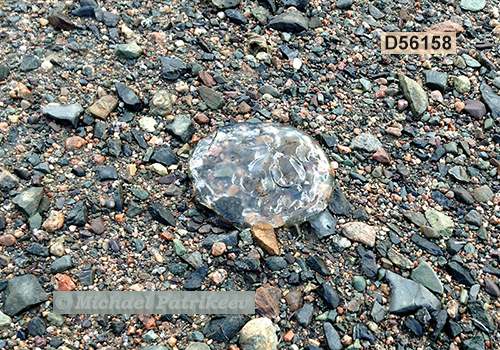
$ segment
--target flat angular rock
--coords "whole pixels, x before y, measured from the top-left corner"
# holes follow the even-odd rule
[[[324,300],[329,309],[334,310],[340,305],[340,298],[336,290],[329,284],[324,284],[320,285],[316,290],[316,293]]]
[[[4,307],[4,312],[10,316],[14,316],[48,300],[48,294],[44,291],[35,275],[29,274],[10,279],[7,288],[8,295],[5,300]]]
[[[300,11],[305,12],[306,12],[307,8],[309,5],[309,0],[283,0],[283,5],[286,7],[294,7]]]
[[[416,116],[420,116],[426,111],[429,104],[428,98],[426,93],[418,83],[402,74],[398,74],[399,84],[403,92],[405,99],[409,102],[412,113]]]
[[[221,108],[224,104],[224,100],[220,94],[216,91],[203,85],[201,85],[198,90],[201,97],[207,106],[211,109],[216,110]]]
[[[433,294],[422,285],[400,276],[390,271],[387,270],[386,277],[390,284],[391,290],[391,305],[389,312],[397,314],[402,314],[411,313],[419,309],[424,308],[431,312],[437,311],[441,310],[441,303]]]
[[[490,187],[486,185],[483,186],[479,187],[478,187],[474,189],[472,195],[476,201],[480,202],[481,203],[485,203],[490,201],[494,198],[494,194]]]
[[[88,220],[88,211],[87,207],[84,202],[81,200],[75,204],[73,208],[68,215],[66,219],[67,224],[70,225],[83,226]]]
[[[238,245],[238,231],[235,230],[230,232],[226,234],[212,234],[205,238],[203,242],[203,246],[208,250],[212,249],[213,244],[217,242],[221,242],[223,243],[228,247],[237,247]]]
[[[478,226],[478,227],[482,225],[483,217],[479,212],[473,209],[472,209],[465,215],[464,220],[468,223],[472,225]]]
[[[105,95],[98,100],[91,106],[86,111],[95,117],[105,120],[109,117],[110,113],[116,108],[118,104],[118,100],[114,97],[110,95]]]
[[[333,214],[346,216],[350,214],[351,209],[351,205],[347,199],[346,198],[344,194],[340,189],[336,188],[337,189],[334,189],[330,197],[329,202],[329,209]]]
[[[474,199],[471,193],[467,190],[461,187],[458,187],[453,189],[454,194],[454,198],[456,198],[459,202],[470,205],[474,203]]]
[[[208,338],[212,339],[220,343],[226,343],[230,341],[241,329],[245,325],[246,319],[241,315],[230,315],[228,316],[224,316],[220,318],[212,318],[203,330],[204,335]]]
[[[196,270],[191,274],[188,277],[182,287],[186,290],[196,290],[200,288],[208,272],[208,267],[206,266],[202,266]]]
[[[491,313],[484,305],[482,301],[477,300],[475,301],[469,302],[468,307],[472,315],[474,324],[476,325],[476,327],[485,332],[490,334],[494,332],[496,328],[495,323],[493,320]]]
[[[0,330],[2,330],[6,328],[10,327],[11,323],[12,323],[12,319],[7,315],[0,311]]]
[[[157,148],[153,154],[150,160],[152,162],[154,162],[162,164],[166,166],[169,166],[173,164],[176,164],[178,161],[177,157],[170,147],[166,145],[163,146],[158,148]]]
[[[307,220],[315,232],[318,238],[321,239],[335,234],[335,229],[337,221],[332,215],[329,210],[325,210],[319,214],[314,216]]]
[[[166,130],[172,135],[176,137],[185,143],[189,142],[195,131],[192,121],[184,115],[177,115],[172,123],[171,123],[166,126]]]
[[[341,226],[342,233],[348,238],[355,241],[360,242],[367,245],[371,247],[375,247],[376,237],[376,229],[373,227],[362,222],[351,222],[345,224]]]
[[[280,314],[279,301],[278,297],[278,302],[273,298],[272,287],[268,286],[264,286],[258,288],[255,293],[255,308],[269,317],[276,317]]]
[[[162,66],[162,77],[169,80],[175,80],[179,78],[181,74],[182,74],[187,70],[187,66],[179,60],[167,57],[161,57],[160,59]]]
[[[443,93],[445,91],[447,87],[448,75],[445,73],[440,72],[432,70],[425,70],[424,73],[425,85],[431,89],[434,90],[439,90]]]
[[[39,187],[33,187],[24,191],[13,199],[13,203],[17,205],[30,217],[36,213],[43,195],[43,188]]]
[[[323,276],[328,276],[331,274],[328,267],[324,261],[318,256],[314,255],[309,257],[306,260],[308,266],[314,271],[322,275]]]
[[[309,29],[309,20],[298,11],[290,11],[277,16],[269,22],[268,27],[277,30],[284,32],[301,32]]]
[[[474,279],[470,274],[469,269],[468,269],[459,263],[455,261],[452,261],[447,264],[446,268],[448,272],[453,278],[455,280],[458,282],[467,286],[471,286],[475,284],[475,280]]]
[[[72,262],[71,257],[70,255],[66,255],[57,259],[51,264],[50,271],[52,274],[56,274],[71,269],[73,266]]]
[[[241,24],[246,24],[248,23],[248,19],[240,12],[234,9],[227,9],[225,12],[226,15],[233,23],[243,25]]]
[[[37,56],[31,54],[28,54],[24,55],[20,65],[19,67],[20,71],[25,72],[31,71],[40,68],[42,63],[38,58]]]
[[[96,7],[94,10],[95,17],[99,22],[103,22],[106,26],[111,27],[115,27],[118,23],[120,19],[120,16],[107,11],[103,11],[100,7]]]
[[[427,224],[427,221],[422,213],[411,211],[407,211],[403,213],[403,217],[408,221],[412,223],[417,227],[419,227],[423,226]]]
[[[367,152],[371,152],[371,153],[375,152],[379,149],[383,147],[381,143],[376,137],[371,134],[367,133],[361,133],[353,139],[350,145],[350,148],[355,149],[359,149]]]
[[[438,231],[441,231],[454,227],[454,223],[452,219],[446,215],[440,212],[433,210],[427,210],[425,213],[425,217],[432,227]]]
[[[97,178],[101,181],[111,180],[115,180],[118,179],[118,175],[117,171],[115,167],[102,167],[95,170],[96,172]]]
[[[482,10],[486,5],[486,0],[461,0],[460,3],[460,7],[464,10],[466,10],[476,12]]]
[[[465,109],[464,109],[469,115],[477,120],[481,120],[486,114],[486,106],[481,101],[477,100],[473,100],[467,99],[465,102]]]
[[[438,245],[423,237],[416,233],[412,235],[412,241],[420,247],[425,250],[429,253],[436,256],[443,256],[444,254]]]
[[[0,81],[2,81],[8,78],[10,74],[10,68],[6,66],[2,65],[0,65]]]
[[[48,115],[52,118],[60,122],[71,125],[75,128],[78,126],[79,117],[84,111],[83,107],[78,103],[73,104],[63,105],[49,105],[42,108],[42,113]]]
[[[338,333],[333,326],[328,322],[324,322],[323,325],[324,330],[327,341],[328,346],[330,350],[342,350],[343,346],[341,342],[340,337]]]
[[[385,17],[385,14],[372,4],[369,4],[368,7],[369,12],[372,17],[376,20],[377,20],[381,19]]]
[[[493,118],[496,119],[500,117],[500,96],[495,93],[490,86],[487,85],[485,81],[483,81],[483,82],[480,86],[480,90],[482,98],[483,101],[490,111]]]
[[[238,6],[241,1],[242,0],[212,0],[211,2],[214,7],[221,9],[233,8],[237,6]]]
[[[165,208],[159,203],[154,203],[156,204],[149,204],[148,210],[151,215],[153,219],[165,225],[170,225],[175,227],[176,226],[176,222],[175,218],[169,210]]]
[[[313,305],[308,303],[306,303],[302,308],[297,311],[296,316],[297,322],[303,327],[307,327],[310,323],[313,315],[314,309]]]
[[[117,93],[120,98],[124,103],[127,108],[134,111],[141,111],[143,108],[143,103],[134,91],[130,88],[120,82],[116,82],[115,85]]]
[[[19,183],[19,178],[6,170],[0,168],[0,189],[5,190],[3,191],[8,191],[13,189],[16,188]]]
[[[67,30],[67,31],[75,29],[75,25],[67,15],[57,10],[52,9],[49,13],[48,18],[47,18],[49,22],[54,28],[55,29]]]
[[[422,261],[418,266],[418,267],[413,270],[411,274],[411,279],[416,282],[419,283],[430,290],[439,294],[442,294],[444,290],[442,285],[438,277],[433,269],[431,265],[424,261]]]

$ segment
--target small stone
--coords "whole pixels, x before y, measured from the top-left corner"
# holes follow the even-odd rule
[[[88,212],[87,207],[84,202],[80,200],[75,204],[73,208],[68,215],[66,219],[67,225],[84,226],[88,219]]]
[[[118,179],[118,174],[116,168],[112,167],[102,167],[102,168],[95,169],[98,180],[103,181],[110,180],[114,180]]]
[[[241,329],[239,337],[239,343],[242,350],[276,350],[277,348],[278,340],[273,322],[266,317],[254,319],[245,324],[245,326]]]
[[[12,189],[16,188],[19,183],[19,178],[6,170],[0,168],[0,189],[6,191],[12,190]]]
[[[353,149],[359,149],[364,150],[364,151],[373,153],[380,149],[381,149],[382,145],[378,139],[374,136],[368,133],[362,133],[360,134],[354,138],[350,144],[350,148]]]
[[[143,108],[143,103],[134,91],[134,90],[119,82],[116,82],[115,85],[117,93],[119,97],[124,103],[127,108],[133,111],[141,111]]]
[[[483,217],[479,212],[473,209],[466,214],[464,218],[465,222],[470,223],[468,224],[474,225],[479,227],[482,225]]]
[[[34,215],[37,211],[39,205],[43,195],[43,189],[40,187],[33,187],[24,191],[13,199],[13,203],[17,205],[24,210],[25,213],[30,216]]]
[[[9,77],[10,73],[10,68],[6,66],[2,65],[0,65],[0,81],[6,80]]]
[[[433,210],[428,210],[425,212],[425,216],[427,220],[434,229],[438,231],[443,231],[454,226],[454,224],[453,220],[444,214],[440,212]]]
[[[489,186],[485,185],[474,189],[472,195],[476,201],[481,202],[479,203],[484,203],[492,201],[494,197],[494,193],[492,191]]]
[[[9,234],[5,234],[0,236],[0,246],[3,246],[10,247],[14,245],[16,241],[16,239],[13,235]]]
[[[464,10],[466,10],[476,12],[482,10],[486,5],[486,0],[461,0],[460,3],[460,7]]]
[[[276,317],[280,314],[279,301],[281,296],[281,292],[277,288],[265,285],[257,289],[255,293],[255,304],[256,310],[260,311],[264,314],[271,318]]]
[[[450,21],[445,21],[443,22],[434,24],[430,27],[429,28],[425,28],[424,31],[439,32],[452,32],[463,33],[466,31],[465,30],[462,26],[457,23]]]
[[[376,236],[376,232],[375,228],[366,224],[362,222],[351,222],[345,224],[341,226],[342,232],[345,236],[351,240],[357,241],[367,245],[371,247],[375,247]]]
[[[460,202],[469,205],[474,203],[474,199],[471,193],[467,190],[461,187],[458,187],[453,189],[454,197],[455,198]]]
[[[497,298],[500,296],[500,289],[493,279],[486,277],[485,279],[485,283],[484,287],[486,292],[491,295]]]
[[[70,291],[76,289],[76,286],[69,276],[62,274],[57,274],[52,278],[51,282],[54,286],[54,290],[59,291]]]
[[[160,116],[164,116],[172,112],[174,99],[172,95],[168,91],[164,90],[160,90],[156,92],[151,100],[149,107],[150,107],[150,113],[154,115]]]
[[[16,87],[11,91],[9,92],[9,96],[12,98],[25,98],[31,96],[31,92],[24,84],[20,83],[18,83]]]
[[[141,129],[147,132],[153,133],[156,129],[156,125],[157,123],[155,119],[151,117],[143,116],[139,121],[139,125]]]
[[[143,52],[142,48],[134,41],[131,42],[126,44],[117,44],[115,48],[115,54],[120,57],[126,59],[135,59],[141,56]]]
[[[306,327],[310,324],[313,314],[314,309],[312,305],[313,304],[306,303],[301,309],[297,311],[296,316],[297,321],[302,327]]]
[[[458,77],[454,77],[453,83],[454,81],[454,87],[457,92],[461,93],[465,93],[469,92],[471,88],[471,84],[467,76],[459,76]]]
[[[28,332],[33,336],[39,335],[43,335],[46,331],[46,327],[44,322],[43,321],[40,317],[33,317],[28,324]]]
[[[57,10],[52,9],[49,13],[48,17],[47,18],[50,24],[56,29],[66,30],[67,31],[75,29],[75,25],[67,15]]]
[[[351,0],[337,0],[336,4],[336,8],[341,9],[349,9],[352,5],[353,1]]]
[[[89,228],[90,231],[98,235],[99,235],[105,232],[106,231],[106,227],[103,219],[101,218],[103,217],[96,217],[92,222],[92,223]]]
[[[55,256],[60,257],[64,255],[65,253],[65,249],[63,243],[59,241],[56,241],[50,248],[50,253]]]
[[[63,123],[69,124],[76,128],[78,124],[79,117],[84,111],[83,107],[78,103],[73,104],[65,105],[57,105],[55,104],[46,106],[42,108],[42,113],[48,115],[53,118]]]
[[[287,303],[291,312],[294,312],[302,307],[303,303],[303,298],[302,293],[299,289],[294,291],[290,291],[285,297]]]
[[[7,328],[9,328],[12,322],[12,320],[9,316],[5,314],[1,311],[0,312],[0,330]]]
[[[87,110],[90,114],[97,118],[104,120],[106,120],[113,111],[118,105],[118,100],[114,97],[110,95],[105,95],[98,100],[91,106]]]
[[[413,263],[407,258],[402,254],[397,252],[397,251],[392,248],[390,248],[387,252],[387,257],[399,268],[408,270],[413,268]]]
[[[322,297],[326,304],[329,309],[334,310],[339,306],[340,302],[340,298],[336,290],[329,284],[324,284],[320,285],[316,290],[317,294]]]
[[[399,83],[400,87],[403,92],[405,99],[409,102],[412,113],[416,116],[420,116],[426,111],[429,104],[428,98],[426,93],[418,83],[402,74],[398,74]]]
[[[338,333],[333,326],[328,322],[324,322],[323,325],[324,330],[327,341],[328,347],[331,350],[342,350],[343,346],[341,342],[340,337]]]
[[[298,11],[290,11],[277,16],[269,22],[268,27],[279,31],[286,32],[301,32],[309,29],[309,20]]]
[[[486,112],[486,107],[481,101],[477,100],[473,100],[467,99],[465,102],[465,106],[464,110],[472,117],[478,120],[480,120],[486,115],[487,111]]]
[[[459,283],[463,284],[467,286],[471,286],[475,284],[475,280],[474,279],[467,268],[463,266],[459,263],[455,261],[452,261],[447,264],[446,268],[449,274]]]
[[[202,85],[201,84],[198,91],[201,97],[207,106],[211,109],[216,110],[221,108],[225,104],[224,100],[218,92],[206,86]]]
[[[84,139],[78,136],[71,136],[65,140],[65,148],[70,151],[73,151],[81,148],[85,146],[87,143]]]
[[[179,60],[167,57],[161,57],[160,60],[162,64],[162,77],[169,80],[175,80],[179,78],[181,74],[183,74],[187,69],[186,65]]]
[[[57,259],[51,264],[50,271],[53,274],[63,272],[72,268],[73,266],[72,262],[71,257],[70,255],[66,255]]]
[[[62,228],[64,224],[64,216],[62,212],[52,210],[49,214],[49,217],[44,221],[43,226],[44,229],[49,232],[54,232]]]
[[[387,164],[391,162],[391,158],[389,154],[387,152],[385,148],[379,148],[372,156],[372,158],[378,162]]]
[[[433,90],[438,90],[442,92],[444,92],[445,91],[447,87],[448,75],[445,73],[440,72],[432,70],[424,70],[425,85],[428,87]]]
[[[9,292],[4,303],[4,311],[7,315],[12,316],[16,315],[48,300],[48,295],[42,288],[36,276],[31,274],[27,274],[19,277],[15,277],[9,280],[7,288]]]
[[[271,225],[264,223],[263,223],[252,226],[252,233],[253,237],[261,247],[264,251],[270,255],[279,255],[280,251],[278,243],[274,229]]]
[[[40,68],[42,63],[36,56],[31,54],[26,54],[28,55],[24,55],[20,65],[19,68],[20,71],[25,72],[31,71]]]
[[[366,288],[366,280],[361,276],[353,276],[352,280],[354,288],[356,291],[361,292],[365,290]]]
[[[192,121],[184,115],[177,115],[174,120],[171,124],[167,125],[166,129],[169,133],[178,138],[183,142],[189,142],[195,131]]]

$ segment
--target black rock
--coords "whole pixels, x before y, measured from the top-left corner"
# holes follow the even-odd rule
[[[290,12],[284,13],[276,17],[269,22],[268,27],[277,30],[285,32],[301,32],[309,29],[309,20],[298,11],[292,11]]]
[[[319,214],[312,217],[308,221],[309,223],[314,230],[318,238],[321,239],[330,236],[334,234],[337,221],[332,215],[329,210],[325,210]]]
[[[144,136],[144,132],[140,130],[135,129],[131,129],[131,133],[137,143],[141,148],[146,149],[148,148],[147,142],[145,141]]]
[[[119,183],[113,194],[113,199],[115,204],[114,209],[117,212],[122,212],[124,208],[124,198],[123,187],[122,183]]]
[[[228,316],[224,316],[220,318],[212,318],[208,324],[203,328],[203,333],[207,338],[212,339],[220,343],[226,343],[236,336],[237,334],[245,324],[246,320],[243,316],[239,315],[230,315]]]
[[[472,315],[473,319],[472,319],[477,328],[481,330],[490,334],[494,332],[496,327],[495,328],[495,323],[488,308],[485,308],[482,301],[477,300],[469,302],[468,307]]]
[[[152,162],[156,162],[162,164],[166,166],[169,166],[173,164],[176,164],[178,161],[177,157],[170,147],[166,145],[165,145],[156,149],[152,156],[151,157],[150,161]]]
[[[421,337],[423,334],[423,329],[421,325],[415,318],[407,316],[405,323],[406,327],[412,331],[416,336]]]
[[[175,80],[179,78],[181,74],[183,74],[187,69],[186,65],[180,61],[181,60],[165,57],[161,57],[160,59],[162,66],[162,70],[161,72],[163,77],[169,80]]]
[[[71,257],[70,255],[66,255],[57,259],[51,264],[50,271],[53,274],[61,273],[62,272],[72,268],[73,266],[72,262]]]
[[[36,56],[31,54],[24,55],[22,61],[19,67],[19,71],[26,72],[34,70],[40,68],[42,63]]]
[[[243,209],[242,203],[240,198],[234,197],[220,197],[214,204],[215,210],[221,217],[230,222],[240,222],[242,217]]]
[[[143,104],[142,102],[135,92],[130,88],[123,84],[119,82],[116,82],[115,85],[119,98],[123,101],[126,107],[134,111],[141,111],[143,108]]]
[[[448,312],[445,310],[441,310],[437,315],[436,320],[436,324],[434,328],[434,332],[431,338],[433,339],[437,339],[440,333],[441,333],[447,322],[448,316]]]
[[[480,86],[480,90],[482,98],[482,99],[490,111],[493,118],[496,119],[500,117],[500,96],[495,93],[490,86],[486,85],[488,84],[484,80]]]
[[[80,115],[84,112],[83,107],[78,103],[73,104],[63,105],[49,105],[42,108],[42,113],[49,116],[54,119],[63,124],[68,124],[76,128],[78,125]]]
[[[343,349],[343,346],[341,342],[339,334],[329,322],[325,322],[323,325],[324,330],[326,339],[327,339],[327,343],[330,350],[339,350]]]
[[[364,272],[368,278],[373,279],[377,277],[378,267],[376,262],[375,255],[372,251],[367,251],[363,256],[361,260],[361,265]]]
[[[36,336],[37,335],[41,336],[46,333],[46,328],[45,324],[41,318],[37,316],[36,315],[28,324],[28,331],[32,336]]]
[[[296,316],[297,321],[302,327],[306,327],[310,324],[313,314],[314,309],[312,304],[306,303],[302,308],[297,311]]]
[[[31,243],[26,247],[26,251],[31,254],[34,255],[45,257],[49,256],[49,249],[46,247],[40,244],[36,243]]]
[[[453,205],[453,202],[447,198],[444,194],[439,191],[434,191],[433,193],[432,191],[431,197],[435,202],[444,207],[449,207]]]
[[[116,180],[118,179],[118,175],[117,171],[115,167],[104,167],[96,169],[97,178],[101,181],[110,180]]]
[[[309,0],[283,0],[283,5],[286,7],[294,7],[300,11],[305,12],[306,12],[306,10],[309,5]]]
[[[272,256],[266,259],[266,264],[268,268],[272,271],[280,271],[286,268],[288,264],[287,263],[285,259],[279,256]]]
[[[206,266],[202,266],[194,271],[192,274],[187,277],[185,282],[183,286],[185,290],[196,290],[200,288],[202,283],[206,277],[206,276],[208,272],[208,267]]]
[[[337,139],[333,136],[326,134],[322,134],[322,138],[323,142],[326,147],[331,148],[335,147],[338,143]],[[281,48],[282,52],[283,51],[283,47],[285,46],[290,50],[287,45],[283,45]],[[291,60],[293,61],[293,57]],[[295,56],[294,59],[296,56],[295,54]]]
[[[443,256],[444,254],[442,250],[440,249],[438,245],[430,241],[423,237],[418,234],[414,233],[412,236],[412,241],[423,249],[427,251],[429,253],[436,256]]]
[[[352,5],[353,1],[351,0],[337,0],[336,4],[336,8],[341,9],[349,9]]]
[[[371,218],[370,217],[364,208],[361,208],[357,209],[352,212],[352,216],[353,220],[358,221],[367,221]]]
[[[464,247],[465,243],[456,241],[454,238],[452,238],[447,242],[448,252],[452,256],[456,254]]]
[[[376,342],[376,338],[374,334],[369,330],[367,326],[361,323],[359,323],[354,327],[353,336],[354,339],[366,340],[370,342],[374,346]]]
[[[121,140],[112,138],[109,138],[107,142],[108,153],[112,156],[116,157],[120,156],[121,152]]]
[[[340,189],[336,188],[333,192],[330,198],[329,203],[329,208],[332,213],[338,215],[342,215],[346,216],[350,214],[351,207],[350,203],[346,199],[344,194]]]
[[[325,262],[319,256],[315,255],[311,256],[309,256],[306,260],[307,264],[311,269],[320,274],[323,276],[328,276],[331,274]]]
[[[474,203],[474,200],[471,193],[467,190],[461,187],[458,187],[453,189],[454,197],[455,198],[460,202],[465,204],[470,205]]]
[[[113,322],[115,323],[111,324],[110,328],[113,334],[114,333],[116,335],[120,335],[123,331],[126,325],[126,323],[119,321],[117,322]]]
[[[87,207],[84,202],[81,200],[75,204],[73,208],[70,212],[66,219],[66,223],[69,225],[83,226],[88,220],[88,212]]]
[[[225,12],[226,15],[233,23],[243,25],[241,24],[246,24],[248,23],[248,19],[240,12],[236,10],[232,9],[226,9]]]
[[[5,218],[1,216],[0,217],[0,230],[4,230],[6,225],[5,224]]]
[[[449,337],[454,338],[459,335],[463,332],[463,328],[457,323],[451,320],[449,320],[447,324],[447,326],[445,330]]]
[[[442,145],[438,145],[435,149],[433,154],[432,155],[429,160],[433,162],[437,162],[438,161],[446,154],[446,151]]]
[[[418,228],[422,226],[427,225],[427,221],[422,213],[418,212],[410,211],[408,210],[403,213],[403,217],[408,221],[414,224]]]
[[[86,174],[86,169],[84,168],[74,168],[71,171],[75,176],[80,177],[84,177]]]
[[[316,290],[317,294],[323,298],[329,309],[334,310],[339,306],[340,302],[340,298],[336,290],[329,284],[321,284]]]
[[[473,209],[466,214],[464,218],[465,222],[469,223],[470,224],[479,227],[482,225],[483,217],[479,212]]]
[[[448,272],[452,277],[452,278],[458,282],[467,286],[471,286],[475,284],[475,279],[471,276],[469,271],[463,266],[459,263],[455,261],[452,261],[447,264],[446,268]]]
[[[169,210],[159,203],[152,204],[152,203],[148,206],[149,212],[153,219],[165,225],[170,225],[175,227],[176,226],[176,222],[175,218]]]
[[[49,342],[49,345],[56,349],[60,347],[60,346],[65,343],[63,341],[56,338],[52,336]]]
[[[238,231],[235,230],[230,232],[226,234],[211,234],[207,237],[205,239],[203,242],[204,247],[208,250],[210,250],[211,249],[213,244],[217,242],[222,242],[228,247],[237,247],[238,245]]]
[[[83,6],[75,9],[71,12],[72,14],[72,15],[80,17],[90,17],[94,16],[94,7],[88,6]]]

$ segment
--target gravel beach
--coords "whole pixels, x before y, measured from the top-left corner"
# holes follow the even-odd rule
[[[500,302],[500,2],[496,0],[393,1],[227,0],[184,1],[98,0],[50,1],[0,0],[0,349],[291,350],[381,349],[386,350],[499,350]],[[198,142],[221,128],[244,122],[285,124],[309,135],[326,152],[334,184],[325,210],[300,224],[273,228],[270,224],[237,228],[198,202],[188,163]],[[53,313],[52,292],[69,291],[189,291],[256,291],[256,315],[61,315]],[[457,55],[381,55],[381,32],[412,32],[434,31],[456,33]]]

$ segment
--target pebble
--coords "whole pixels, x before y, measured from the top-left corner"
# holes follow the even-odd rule
[[[341,227],[342,232],[348,239],[363,243],[371,247],[375,247],[376,236],[376,232],[375,228],[362,222],[351,222],[343,225]]]
[[[245,324],[245,326],[240,330],[239,343],[242,350],[277,350],[278,340],[273,322],[267,318],[263,317],[254,319]]]

